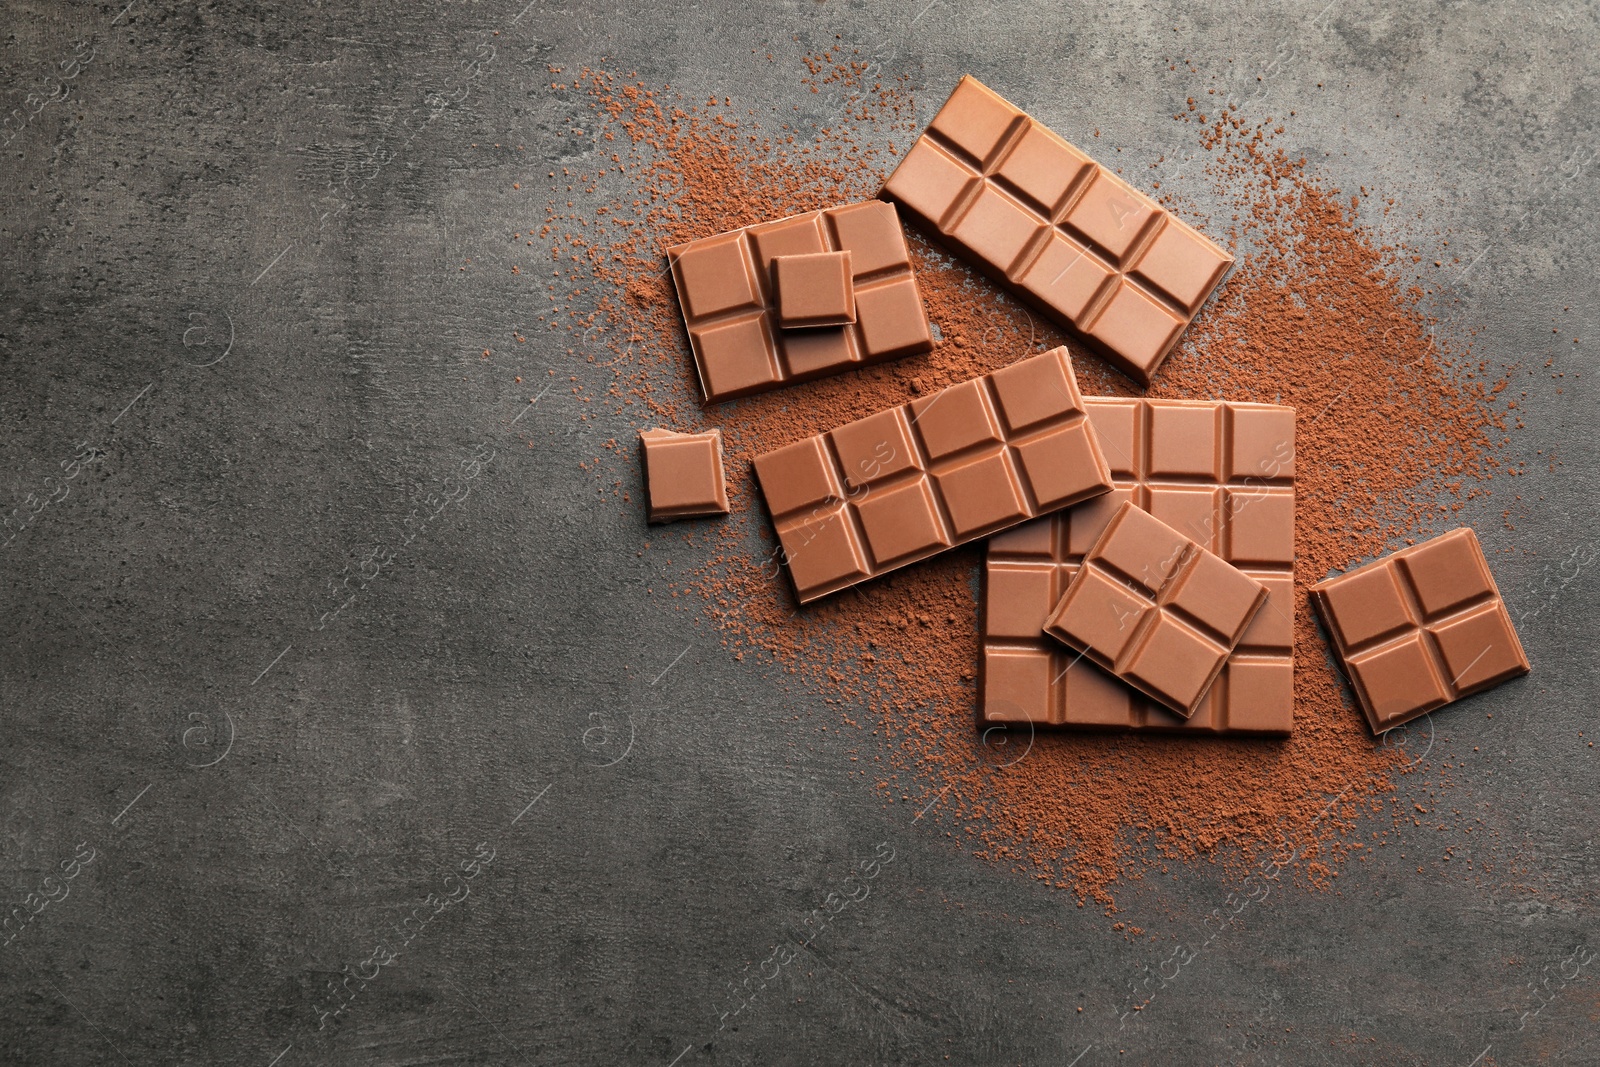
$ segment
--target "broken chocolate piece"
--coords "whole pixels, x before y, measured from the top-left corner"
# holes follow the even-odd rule
[[[845,325],[855,322],[855,305],[850,252],[844,251],[777,257],[772,261],[779,327],[784,329]]]
[[[667,251],[704,397],[709,402],[723,401],[932,349],[932,333],[894,206],[877,200],[799,215],[673,246]],[[856,320],[846,326],[798,331],[778,328],[771,265],[776,257],[819,253],[829,251],[850,251]]]
[[[800,601],[806,602],[1109,490],[1111,474],[1087,417],[1066,349],[1058,348],[758,457],[753,464]]]
[[[1113,516],[1089,552],[1045,625],[1045,632],[1080,652],[1107,671],[1186,718],[1193,713],[1267,597],[1266,587],[1128,500]]]
[[[730,510],[723,473],[721,432],[715,429],[702,433],[677,433],[662,428],[640,431],[641,459],[648,502],[647,521],[655,524],[682,518],[726,514]]]

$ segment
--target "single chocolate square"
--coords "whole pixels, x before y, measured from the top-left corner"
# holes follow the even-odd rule
[[[703,394],[707,402],[718,402],[931,350],[932,332],[894,205],[877,200],[810,212],[668,247],[667,253]],[[835,329],[786,329],[781,323],[773,265],[778,258],[830,253],[848,252],[853,316]]]
[[[1445,705],[1528,672],[1530,666],[1472,529],[1460,528],[1312,586],[1311,597],[1332,639],[1338,659],[1373,732],[1380,733]]]
[[[1061,325],[1075,330],[1124,372],[1145,386],[1233,261],[1232,256],[974,78],[965,76],[887,181],[879,196],[897,203],[937,239],[974,259],[985,273]]]
[[[1128,500],[1122,503],[1090,550],[1044,627],[1045,632],[1084,654],[1088,659],[1185,718],[1193,714],[1267,598],[1268,588]]]
[[[704,433],[679,433],[662,429],[640,431],[641,459],[648,502],[647,522],[660,523],[682,518],[727,514],[730,509],[723,472],[721,432],[716,428]]]
[[[856,315],[850,251],[774,257],[773,275],[778,323],[782,329],[847,325],[856,321]]]
[[[1242,402],[1086,397],[1084,405],[1113,472],[1114,491],[992,537],[986,552],[979,719],[986,724],[1021,723],[1091,731],[1117,730],[1212,735],[1288,735],[1293,727],[1294,505],[1294,408]],[[1199,707],[1186,720],[1045,634],[1043,625],[1115,511],[1129,499],[1268,587],[1268,597]]]
[[[1109,490],[1112,477],[1086,414],[1066,348],[1057,348],[972,380],[805,439],[756,458],[753,464],[800,601],[806,602]]]

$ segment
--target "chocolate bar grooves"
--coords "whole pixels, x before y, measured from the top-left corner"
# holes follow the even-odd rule
[[[1130,500],[1124,501],[1083,559],[1060,602],[1051,611],[1043,630],[1130,686],[1187,719],[1199,708],[1268,595],[1267,588]],[[1139,613],[1133,631],[1124,633],[1129,616]]]
[[[857,492],[849,486],[849,473],[830,433],[822,436],[830,458],[840,472],[845,472],[846,502],[859,505],[874,495],[883,495],[924,481],[929,475],[930,462],[915,433],[908,436],[913,467],[874,482],[863,483],[861,492]],[[933,514],[939,525],[939,534],[945,545],[954,543],[954,524],[940,494],[932,494],[934,505]],[[860,541],[870,565],[880,567],[894,564],[897,558],[879,559],[861,529],[858,515],[851,514],[854,532],[862,537]],[[855,511],[847,505],[846,511]]]
[[[1065,220],[1096,177],[1095,170],[1086,170],[1075,178],[1056,209],[1041,215],[1033,200],[1004,178],[993,173],[1004,161],[1026,132],[1031,121],[1026,117],[1015,123],[992,155],[992,163],[975,165],[974,157],[933,129],[922,136],[952,157],[973,169],[1022,210],[1042,220],[1046,226],[1033,236],[1020,257],[1007,267],[990,267],[1014,285],[1033,266],[1050,242],[1052,232],[1060,232],[1076,241],[1110,273],[1080,315],[1083,330],[1091,329],[1117,289],[1118,283],[1124,280],[1180,318],[1191,317],[1189,309],[1126,271],[1121,262],[1135,263],[1167,222],[1160,214],[1150,218],[1121,261],[1087,235],[1069,226]],[[985,189],[984,181],[973,181],[938,222],[938,231],[954,230]],[[943,242],[946,234],[936,231],[934,235]]]
[[[1145,612],[1123,650],[1112,660],[1091,649],[1084,651],[1086,657],[1120,676],[1143,653],[1165,610],[1170,612],[1220,646],[1227,647],[1238,635],[1222,633],[1175,602],[1176,592],[1199,564],[1203,551],[1198,545],[1189,545],[1162,581],[1160,591],[1152,598],[1157,609]],[[1137,578],[1108,563],[1086,564],[1099,569],[1142,598],[1148,598]],[[1207,680],[1207,689],[1213,683],[1225,664],[1225,658],[1219,660]],[[1158,700],[1157,694],[1146,689],[1134,679],[1124,677],[1125,681]]]
[[[979,159],[933,129],[928,129],[923,136],[980,177],[994,180],[993,174],[1026,131],[1028,120],[1023,117],[1013,121],[986,160]],[[962,218],[985,189],[983,181],[972,181],[967,184],[959,198],[955,200],[939,221],[941,229],[952,226]]]
[[[911,430],[908,436],[914,468],[905,475],[907,481],[920,481],[931,478],[932,461],[915,426],[915,419],[908,418],[907,423]],[[956,542],[955,523],[943,494],[936,492],[930,494],[934,505],[933,514],[938,523],[940,536],[944,545],[952,545]],[[874,555],[873,562],[880,565],[888,561],[879,561]]]
[[[1364,642],[1346,649],[1346,657],[1379,652],[1390,646],[1401,644],[1425,629],[1429,621],[1410,581],[1396,568],[1396,583],[1411,626],[1399,625]],[[1443,690],[1454,688],[1452,674],[1432,640],[1424,638],[1420,643],[1437,681]],[[1464,609],[1495,599],[1493,593],[1479,593]],[[1340,667],[1352,685],[1366,691],[1360,679],[1347,671],[1341,659]],[[1470,614],[1469,610],[1452,610],[1440,614]]]

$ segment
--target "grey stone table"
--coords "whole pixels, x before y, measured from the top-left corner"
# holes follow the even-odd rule
[[[522,396],[463,359],[515,320],[527,289],[455,268],[504,236],[488,201],[505,174],[463,158],[460,146],[516,125],[532,160],[568,154],[546,67],[599,62],[678,89],[771,105],[781,90],[751,49],[793,57],[843,38],[869,47],[934,103],[964,71],[1009,87],[1018,99],[1093,99],[1103,137],[1146,162],[1167,147],[1174,50],[1206,70],[1268,71],[1306,150],[1337,185],[1376,187],[1481,260],[1460,292],[1482,351],[1582,367],[1596,321],[1596,10],[1592,4],[1256,4],[1229,16],[1189,5],[779,3],[763,14],[726,0],[644,7],[473,2],[281,4],[6,0],[0,11],[0,256],[0,458],[8,543],[0,553],[0,882],[12,903],[0,953],[0,1064],[799,1063],[1600,1063],[1594,819],[1595,593],[1596,460],[1591,376],[1534,377],[1513,457],[1531,461],[1519,491],[1547,506],[1509,535],[1489,502],[1466,515],[1486,537],[1513,612],[1540,607],[1523,631],[1536,674],[1452,723],[1453,804],[1497,833],[1515,868],[1473,883],[1422,878],[1391,850],[1344,873],[1339,892],[1283,892],[1260,904],[1124,1030],[1116,1018],[1143,973],[1163,965],[1175,915],[1200,915],[1235,888],[1205,865],[1128,893],[1124,914],[1162,939],[1130,943],[1098,912],[912,829],[845,769],[851,738],[747,711],[771,699],[765,669],[684,637],[681,616],[646,591],[665,561],[636,551],[639,528],[593,512],[576,461],[630,428],[608,415],[530,428],[538,448],[489,450]],[[774,988],[719,1032],[732,984],[882,843],[893,850],[868,899],[839,916],[828,940],[782,964]],[[649,709],[627,758],[603,767],[584,735],[623,706]],[[371,555],[403,530],[417,536],[395,559]],[[788,694],[798,711],[836,715],[821,699]],[[372,167],[348,196],[335,174]],[[410,937],[396,959],[372,950]]]

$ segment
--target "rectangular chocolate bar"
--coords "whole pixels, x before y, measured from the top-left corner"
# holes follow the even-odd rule
[[[1294,408],[1256,403],[1087,397],[1084,402],[1114,476],[1113,492],[995,536],[989,541],[984,584],[979,718],[986,723],[1028,722],[1074,729],[1286,736],[1291,730],[1293,706]],[[1044,622],[1115,510],[1129,500],[1217,554],[1268,588],[1269,596],[1198,709],[1186,721],[1043,634]]]
[[[1374,733],[1381,733],[1452,702],[1529,672],[1530,666],[1472,529],[1462,527],[1312,586],[1312,600],[1332,637],[1339,662]]]
[[[1233,261],[1231,255],[972,77],[966,75],[888,180],[880,195],[901,205],[917,222],[948,245],[973,258],[987,274],[1063,326],[1076,330],[1121,370],[1145,386]]]
[[[705,400],[723,401],[932,349],[932,333],[894,206],[871,201],[790,217],[672,246],[667,252]],[[856,321],[847,325],[799,332],[778,329],[772,262],[776,257],[813,254],[831,251],[850,252]]]
[[[1122,504],[1089,552],[1045,626],[1045,632],[1077,650],[1109,672],[1186,718],[1192,715],[1267,596],[1265,587],[1129,501]]]
[[[1111,489],[1111,473],[1087,418],[1066,348],[1059,348],[755,458],[754,467],[800,601],[806,602]]]

